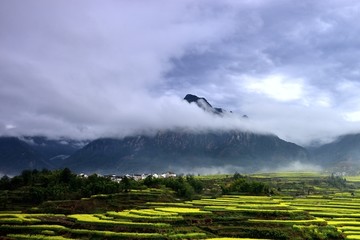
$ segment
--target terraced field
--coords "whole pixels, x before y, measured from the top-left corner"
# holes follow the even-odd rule
[[[323,234],[326,240],[329,232],[338,234],[342,232],[348,235],[348,239],[357,239],[360,234],[360,216],[354,215],[360,199],[350,198],[345,200],[351,204],[347,205],[343,202],[345,197],[338,198],[335,194],[333,197],[324,199],[322,196],[305,198],[273,198],[265,196],[225,196],[215,199],[205,199],[189,201],[184,203],[148,203],[147,208],[118,211],[111,211],[100,214],[74,214],[70,215],[52,214],[29,214],[14,212],[0,213],[0,231],[3,236],[16,239],[96,239],[100,238],[113,239],[119,238],[136,239],[216,239],[241,237],[245,238],[254,237],[261,239],[304,239],[304,233],[311,234],[313,229],[317,228],[317,233]],[[326,215],[335,213],[340,215],[335,217]]]
[[[272,196],[250,196],[226,195],[216,198],[205,198],[197,200],[181,202],[160,202],[154,201],[129,209],[91,213],[67,214],[26,213],[16,212],[0,212],[0,235],[10,239],[155,239],[296,239],[360,239],[360,196],[353,192],[318,187],[316,194],[305,191],[305,195],[291,195],[286,189],[280,194]],[[273,176],[265,175],[257,176],[262,179],[270,178],[283,183],[282,188],[285,189],[291,183],[305,185],[304,178],[312,182],[317,176],[304,174],[300,176],[281,174]],[[134,192],[142,196],[152,191],[146,190]],[[106,198],[106,195],[97,197]]]

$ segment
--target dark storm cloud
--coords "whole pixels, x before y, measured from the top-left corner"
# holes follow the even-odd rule
[[[338,134],[357,130],[360,117],[360,103],[358,95],[360,70],[358,62],[359,50],[359,3],[355,1],[191,1],[154,1],[150,4],[143,1],[55,1],[35,0],[31,1],[5,0],[0,2],[0,134],[39,134],[53,137],[66,136],[80,138],[93,138],[101,136],[121,136],[141,132],[145,129],[184,127],[192,129],[223,128],[242,128],[260,131],[273,132],[289,140],[304,144],[316,139],[329,139]],[[221,120],[207,115],[192,105],[185,104],[181,99],[187,92],[207,97],[211,104],[236,111],[237,115]],[[235,116],[250,115],[250,121],[243,121]]]

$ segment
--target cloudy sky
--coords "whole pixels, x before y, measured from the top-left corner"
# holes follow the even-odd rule
[[[329,141],[332,137],[349,132],[360,132],[360,20],[360,2],[355,0],[293,1],[273,0],[183,0],[179,1],[159,0],[150,1],[71,0],[1,0],[0,5],[0,135],[43,135],[51,137],[92,138],[106,136],[121,136],[137,133],[145,129],[186,127],[192,129],[229,129],[233,128],[274,133],[287,140],[302,144],[308,144],[315,141]],[[207,98],[212,105],[234,111],[234,115],[220,119],[205,113],[195,106],[184,103],[182,99],[188,92]],[[246,121],[238,116],[247,114],[250,118]]]

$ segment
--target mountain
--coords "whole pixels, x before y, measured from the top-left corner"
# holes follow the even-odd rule
[[[49,168],[51,165],[45,161],[45,159],[27,143],[15,137],[0,137],[0,174],[5,174],[12,175],[20,173],[23,169],[36,169]]]
[[[183,98],[189,103],[193,103],[197,104],[197,106],[201,108],[205,111],[219,115],[221,115],[225,113],[227,111],[221,108],[215,108],[203,97],[199,97],[195,95],[189,94],[188,94]]]
[[[308,152],[303,148],[295,144],[287,142],[272,134],[261,134],[239,131],[213,131],[197,133],[178,130],[179,131],[160,131],[151,136],[142,135],[126,137],[122,139],[103,138],[93,141],[64,161],[65,165],[76,171],[107,173],[128,173],[174,171],[179,172],[192,172],[197,169],[218,168],[228,167],[235,171],[239,169],[246,171],[255,171],[265,167],[270,168],[280,167],[296,160],[308,161]],[[190,104],[194,103],[199,107],[210,114],[223,115],[227,112],[221,108],[215,108],[204,98],[191,94],[187,94],[184,99]]]
[[[90,143],[69,158],[65,160],[67,166],[76,171],[108,173],[134,173],[144,172],[181,171],[190,172],[197,168],[212,168],[228,166],[240,167],[249,171],[258,170],[264,166],[273,167],[279,167],[292,161],[299,160],[307,160],[308,154],[305,149],[295,144],[284,141],[274,135],[256,134],[248,132],[237,131],[198,133],[167,131],[162,131],[153,136],[142,136],[126,137],[122,139],[99,139]]]
[[[50,169],[58,168],[64,166],[63,161],[85,145],[85,143],[81,141],[61,139],[59,140],[52,140],[45,137],[37,136],[32,137],[28,136],[23,137],[0,137],[0,175],[5,174],[12,175],[17,174],[26,169],[41,169],[45,168]]]
[[[29,144],[37,153],[41,155],[42,158],[46,160],[54,166],[52,167],[58,167],[62,165],[62,161],[67,158],[78,150],[85,146],[88,141],[80,141],[63,138],[59,139],[49,139],[45,137],[41,136],[27,136],[19,138],[23,141]]]
[[[345,135],[338,137],[335,141],[310,150],[313,159],[317,162],[326,167],[332,168],[336,170],[355,171],[360,170],[360,133],[356,134],[351,134]]]
[[[104,138],[95,140],[90,143],[66,139],[52,140],[45,137],[29,136],[18,138],[1,138],[0,145],[0,166],[3,173],[7,174],[33,168],[49,168],[68,167],[77,172],[98,173],[130,173],[171,171],[182,172],[195,172],[202,168],[204,173],[208,168],[217,169],[222,169],[226,167],[232,171],[253,171],[265,168],[272,168],[281,167],[297,160],[308,161],[308,152],[303,148],[297,145],[283,140],[274,135],[268,134],[261,134],[237,130],[227,131],[189,132],[185,130],[177,131],[159,131],[151,135],[130,136],[120,139]],[[208,113],[223,116],[228,112],[221,108],[215,108],[204,98],[189,94],[184,97],[184,104],[195,104]]]

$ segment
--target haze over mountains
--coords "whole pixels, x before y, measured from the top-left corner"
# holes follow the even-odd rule
[[[0,168],[2,174],[16,174],[25,169],[59,168],[68,167],[77,172],[97,173],[108,174],[112,173],[119,174],[131,173],[171,171],[189,173],[205,173],[215,170],[221,172],[251,172],[266,169],[280,169],[290,165],[296,161],[306,165],[311,163],[328,168],[344,162],[353,164],[358,162],[360,142],[360,134],[343,136],[336,141],[316,148],[306,149],[293,143],[285,141],[273,134],[236,130],[219,130],[213,129],[196,131],[192,129],[180,128],[175,130],[160,130],[151,134],[141,134],[119,138],[101,138],[90,141],[84,141],[65,139],[53,140],[37,136],[13,137],[0,137]],[[194,104],[207,113],[223,119],[232,112],[223,109],[214,107],[204,98],[189,94],[184,97],[184,104]],[[242,118],[242,121],[251,121],[251,117]]]

